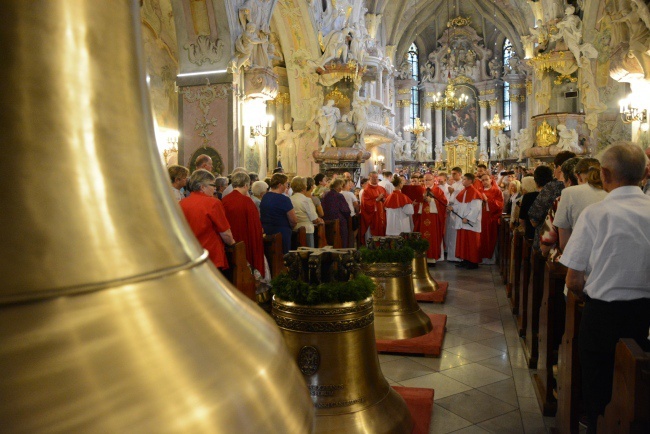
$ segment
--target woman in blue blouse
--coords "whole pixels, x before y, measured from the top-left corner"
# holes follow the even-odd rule
[[[288,177],[283,174],[277,173],[272,176],[269,184],[270,190],[262,198],[260,205],[261,222],[265,233],[269,235],[281,233],[283,244],[283,253],[287,253],[290,250],[292,230],[297,224],[297,219],[290,198],[284,194],[288,188]]]

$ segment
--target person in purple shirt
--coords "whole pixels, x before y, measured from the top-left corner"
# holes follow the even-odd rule
[[[345,198],[341,193],[344,181],[340,179],[336,179],[331,183],[329,192],[323,196],[321,201],[324,212],[324,220],[333,220],[338,219],[340,223],[340,233],[342,240],[343,249],[348,247],[348,224],[347,222],[350,215],[350,208]]]

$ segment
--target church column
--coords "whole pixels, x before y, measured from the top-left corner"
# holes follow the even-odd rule
[[[490,119],[494,118],[494,115],[499,113],[499,108],[498,99],[494,98],[489,100],[490,112]],[[487,155],[491,158],[495,150],[496,142],[496,130],[490,130],[490,139],[489,146],[490,150]],[[502,119],[502,116],[499,117]]]
[[[269,129],[269,134],[267,138],[267,167],[270,173],[277,165],[277,148],[275,143],[277,138],[277,129],[279,128],[278,119],[276,113],[276,100],[271,100],[267,102],[267,115],[273,116],[274,120],[272,125]]]
[[[420,112],[421,116],[421,123],[431,126],[432,122],[433,98],[435,94],[433,90],[433,85],[430,83],[425,83],[420,86],[420,94],[423,95]],[[429,142],[429,149],[427,149],[427,153],[433,161],[433,132],[431,128],[424,133],[425,137]]]
[[[395,85],[397,92],[396,110],[399,114],[400,123],[399,127],[396,127],[396,130],[402,130],[405,125],[410,125],[411,90],[413,86],[417,85],[417,81],[410,79],[406,79],[402,80],[395,80]]]
[[[435,149],[443,149],[443,144],[444,140],[443,135],[443,129],[442,108],[435,107],[435,141],[434,143]],[[443,155],[436,155],[436,160],[442,160],[447,158],[445,156],[443,159]]]
[[[488,121],[487,114],[487,108],[489,104],[489,100],[484,99],[479,101],[480,113],[480,118],[479,122],[480,130],[479,138],[480,148],[480,153],[487,153],[487,141],[488,135],[490,131],[483,126],[486,121]]]
[[[384,95],[383,100],[382,100],[385,106],[389,106],[390,104],[390,84],[391,82],[389,78],[389,77],[388,73],[384,78]]]
[[[375,84],[376,86],[376,90],[375,99],[376,99],[383,102],[383,72],[381,67],[377,67],[377,75]]]

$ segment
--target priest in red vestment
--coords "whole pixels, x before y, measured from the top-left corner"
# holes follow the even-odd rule
[[[494,265],[495,261],[493,257],[497,241],[499,220],[503,211],[504,201],[503,194],[498,186],[492,183],[492,179],[488,174],[484,174],[481,178],[482,186],[479,192],[482,196],[483,201],[483,205],[481,223],[481,233],[480,256],[484,263]]]
[[[386,226],[386,216],[384,206],[384,202],[387,196],[386,190],[382,187],[378,185],[378,173],[374,171],[369,173],[369,181],[366,185],[361,196],[361,220],[360,225],[363,243],[370,236],[385,236]]]
[[[457,234],[456,245],[456,257],[462,259],[462,263],[455,265],[461,268],[474,269],[478,268],[478,264],[481,260],[480,255],[481,228],[482,210],[482,196],[474,187],[475,176],[470,173],[466,173],[463,177],[462,183],[465,188],[457,195],[455,205],[449,209],[455,212],[461,216],[456,223]]]
[[[222,200],[226,216],[229,222],[233,236],[236,242],[243,241],[246,248],[246,256],[248,263],[264,277],[265,275],[263,233],[259,212],[252,199],[248,196],[248,192],[250,185],[250,178],[248,174],[240,172],[232,175],[231,184],[233,188],[232,192],[226,196]]]
[[[401,191],[406,179],[396,174],[391,181],[394,188],[385,201],[384,206],[386,210],[386,216],[387,220],[386,233],[387,236],[398,236],[404,232],[413,232],[413,222],[412,218],[414,211],[412,200]]]
[[[446,219],[446,207],[448,202],[442,190],[436,185],[434,176],[430,173],[426,173],[423,178],[424,182],[424,186],[420,187],[422,190],[422,200],[416,202],[414,218],[415,227],[414,231],[421,233],[423,238],[429,241],[429,248],[427,252],[427,262],[434,263],[438,260],[443,260],[444,256],[442,244],[444,238]]]

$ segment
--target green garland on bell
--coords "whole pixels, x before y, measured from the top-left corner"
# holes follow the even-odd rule
[[[272,290],[275,296],[285,301],[292,302],[303,305],[312,305],[336,303],[355,302],[361,301],[371,296],[376,286],[369,277],[359,273],[357,277],[345,282],[333,282],[323,283],[316,285],[311,285],[300,280],[294,280],[286,273],[282,273],[271,281]]]
[[[409,264],[412,262],[415,253],[413,248],[409,247],[404,247],[400,249],[369,249],[364,247],[360,249],[361,258],[361,262],[366,264],[383,263],[396,263]]]
[[[416,253],[423,253],[428,251],[430,245],[428,240],[420,238],[421,239],[407,239],[406,242],[408,246],[409,247],[413,249]]]

